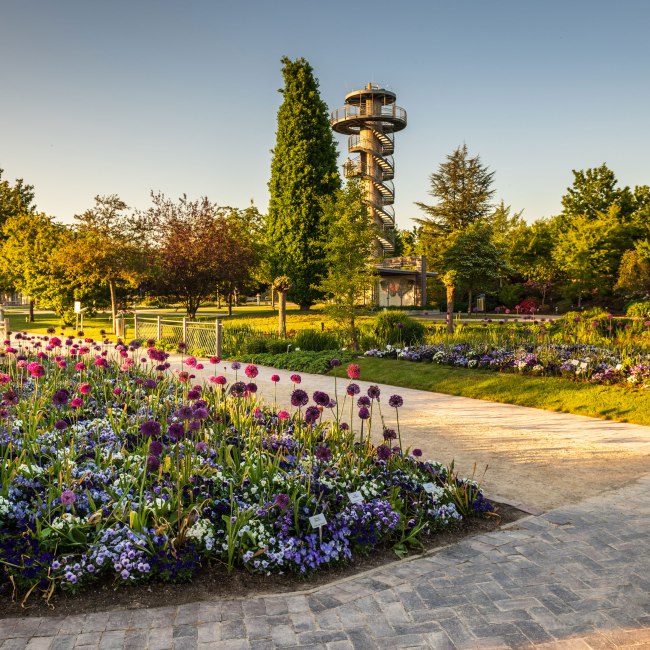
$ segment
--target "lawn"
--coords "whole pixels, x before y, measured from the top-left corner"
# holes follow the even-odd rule
[[[486,370],[472,370],[446,367],[435,364],[372,358],[361,358],[356,361],[361,367],[361,377],[367,381],[479,399],[569,413],[644,425],[650,425],[650,392],[621,386],[596,385],[553,377],[546,378],[503,373]],[[346,376],[343,367],[338,374]]]

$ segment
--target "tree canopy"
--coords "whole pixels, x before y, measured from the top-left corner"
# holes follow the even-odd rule
[[[271,177],[269,182],[270,198],[267,226],[267,250],[271,277],[287,275],[293,284],[288,297],[299,303],[301,308],[308,309],[321,294],[316,287],[325,274],[325,245],[327,234],[323,219],[322,199],[340,187],[340,180],[337,169],[337,151],[329,123],[327,107],[319,95],[319,85],[308,62],[303,58],[292,61],[285,56],[282,60],[284,81],[283,100],[278,112],[276,143],[272,153]]]

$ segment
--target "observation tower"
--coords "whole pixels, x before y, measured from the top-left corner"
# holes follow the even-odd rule
[[[365,88],[348,93],[345,98],[345,106],[332,112],[330,121],[332,129],[338,133],[348,135],[348,149],[351,154],[357,154],[348,159],[344,165],[344,176],[349,177],[357,176],[362,178],[370,216],[378,227],[377,255],[383,257],[394,252],[395,248],[394,240],[395,218],[393,206],[395,193],[392,181],[394,177],[394,133],[403,130],[407,124],[406,111],[395,104],[396,98],[395,93],[370,83]]]

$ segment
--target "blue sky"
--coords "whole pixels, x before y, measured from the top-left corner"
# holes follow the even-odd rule
[[[280,57],[306,57],[320,81],[322,97],[332,110],[343,104],[344,94],[371,81],[392,89],[408,113],[409,126],[395,138],[397,224],[406,228],[419,213],[413,202],[430,200],[428,175],[463,141],[495,172],[496,194],[529,220],[558,213],[565,188],[571,183],[571,171],[607,163],[623,185],[650,184],[649,79],[647,37],[650,3],[645,0],[516,0],[432,0],[372,3],[300,0],[247,1],[89,0],[4,0],[0,8],[0,164],[6,178],[22,177],[36,187],[38,209],[66,221],[92,204],[95,194],[117,194],[134,207],[147,208],[151,189],[171,195],[208,196],[219,204],[246,207],[252,198],[263,212],[268,204],[267,184],[282,83]],[[345,138],[336,135],[343,163]]]

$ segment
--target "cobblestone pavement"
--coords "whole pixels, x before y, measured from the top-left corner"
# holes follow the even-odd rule
[[[650,648],[650,540],[646,531],[650,513],[650,475],[629,486],[517,522],[505,528],[468,539],[427,556],[386,566],[306,593],[220,601],[145,610],[122,610],[61,618],[0,619],[0,650],[130,649],[135,650],[245,649],[296,648],[327,650],[411,648],[560,648],[573,649]]]

